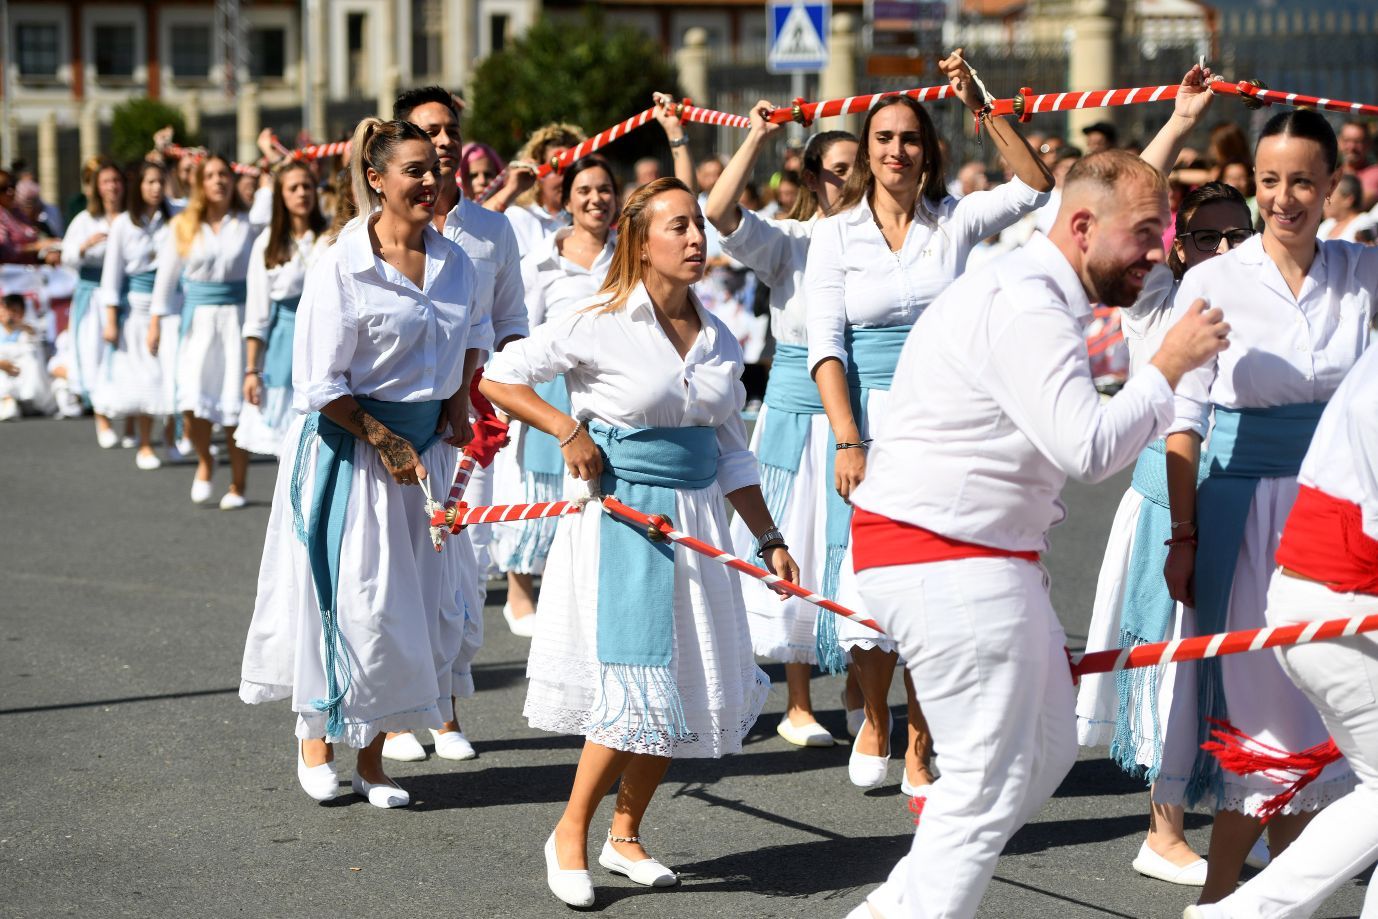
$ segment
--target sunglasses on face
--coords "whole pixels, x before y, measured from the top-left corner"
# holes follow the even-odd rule
[[[1204,229],[1182,233],[1176,238],[1181,239],[1185,237],[1191,239],[1198,251],[1208,253],[1217,251],[1222,239],[1227,240],[1231,249],[1241,245],[1254,235],[1254,230],[1246,228],[1235,228],[1227,230]]]

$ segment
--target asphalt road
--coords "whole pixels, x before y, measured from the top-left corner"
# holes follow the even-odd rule
[[[130,451],[99,451],[89,422],[28,420],[0,427],[0,729],[0,916],[429,916],[538,917],[570,914],[546,889],[540,851],[570,786],[579,741],[529,730],[521,719],[526,643],[509,635],[500,616],[501,589],[489,593],[488,642],[476,666],[477,696],[462,707],[462,721],[481,756],[464,764],[438,760],[390,767],[417,802],[409,810],[382,812],[351,795],[323,807],[310,801],[295,783],[290,714],[285,705],[250,707],[236,698],[240,656],[251,611],[274,465],[256,462],[251,471],[252,506],[238,514],[198,508],[188,502],[189,467],[137,472]],[[741,756],[674,763],[643,828],[653,851],[684,878],[680,888],[655,892],[595,869],[599,912],[609,917],[839,917],[845,915],[908,847],[913,823],[896,784],[865,794],[846,782],[847,747],[806,751],[788,746],[772,732],[784,704],[777,688]],[[992,917],[1176,917],[1193,893],[1139,877],[1129,868],[1146,825],[1146,795],[1097,754],[1085,754],[1048,807],[1009,843],[980,913]],[[1070,522],[1057,530],[1048,560],[1056,603],[1074,645],[1083,642],[1103,540],[1127,477],[1096,487],[1069,487]],[[824,724],[843,736],[838,678],[817,678],[813,689]],[[1318,916],[1356,916],[1366,888],[1357,880],[1335,894]],[[1188,836],[1204,852],[1208,818],[1191,814]]]

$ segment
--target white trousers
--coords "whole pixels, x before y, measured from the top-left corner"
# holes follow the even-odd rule
[[[1077,752],[1074,691],[1065,650],[1065,634],[1050,604],[1045,573],[1039,565],[1016,559],[986,558],[868,569],[857,576],[865,607],[897,645],[910,671],[942,765],[942,777],[929,788],[910,851],[867,901],[884,919],[961,919],[975,916],[999,856],[1010,837],[1044,805],[1074,764]]]
[[[1344,753],[1360,784],[1350,793],[1319,812],[1296,841],[1264,870],[1207,914],[1242,919],[1286,919],[1311,916],[1335,889],[1378,860],[1378,639],[1371,633],[1347,639],[1292,646],[1275,651],[1286,673],[1316,707],[1339,749]],[[1267,624],[1280,625],[1306,620],[1343,618],[1378,614],[1378,596],[1336,593],[1322,585],[1274,572],[1268,594]],[[1370,885],[1361,919],[1378,919],[1378,896]]]

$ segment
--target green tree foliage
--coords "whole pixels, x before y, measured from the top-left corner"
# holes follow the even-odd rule
[[[117,162],[123,163],[139,160],[152,149],[154,132],[171,125],[175,130],[174,142],[181,145],[196,146],[199,139],[188,134],[181,110],[158,101],[146,98],[135,98],[120,104],[113,110],[111,148],[110,153]]]
[[[524,36],[482,62],[475,75],[472,98],[464,128],[465,138],[487,142],[507,158],[515,153],[533,129],[550,122],[572,122],[592,134],[649,107],[653,91],[677,92],[676,70],[656,42],[628,26],[608,26],[597,9],[590,9],[579,19],[541,17]],[[621,160],[647,152],[657,140],[663,145],[663,134],[652,125],[609,147],[607,154]]]

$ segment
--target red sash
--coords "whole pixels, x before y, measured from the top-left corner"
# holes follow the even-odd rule
[[[1322,583],[1335,592],[1378,595],[1378,542],[1363,532],[1361,510],[1357,504],[1334,497],[1314,488],[1303,485],[1286,523],[1276,557],[1277,564]]]
[[[921,527],[888,518],[857,507],[853,513],[851,534],[854,568],[858,572],[871,568],[926,563],[968,558],[1003,557],[1038,562],[1040,557],[1036,551],[1015,551],[979,545],[948,538]]]

